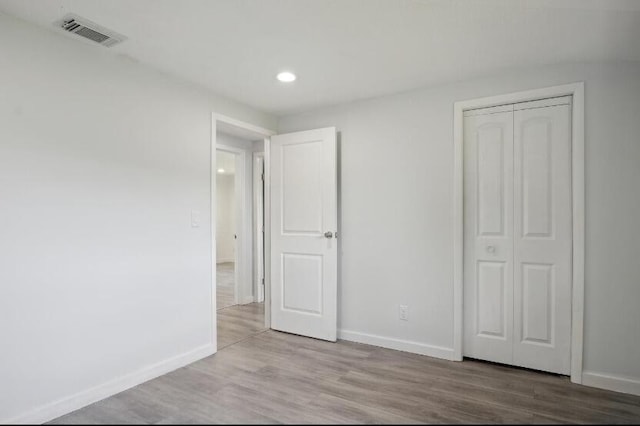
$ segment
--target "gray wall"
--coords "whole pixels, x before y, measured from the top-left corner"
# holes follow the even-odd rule
[[[0,15],[0,294],[0,422],[31,412],[46,405],[164,362],[210,348],[212,337],[210,198],[211,112],[216,112],[267,127],[276,127],[274,118],[153,71],[99,47],[81,43]],[[191,210],[201,211],[201,227],[191,228]]]

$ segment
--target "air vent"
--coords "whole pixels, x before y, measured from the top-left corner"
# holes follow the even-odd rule
[[[127,38],[115,32],[116,31],[109,30],[82,17],[72,14],[70,14],[58,21],[54,24],[67,32],[72,33],[107,47],[110,47],[125,40]]]

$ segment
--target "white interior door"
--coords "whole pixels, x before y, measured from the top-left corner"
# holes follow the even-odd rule
[[[491,109],[480,115],[471,115],[464,118],[464,146],[465,150],[464,177],[464,241],[464,313],[465,323],[463,355],[503,363],[512,363],[513,330],[513,115],[510,106],[508,111],[500,112],[505,108]]]
[[[572,107],[568,104],[538,108],[515,110],[514,115],[514,145],[515,197],[514,260],[516,267],[514,278],[514,344],[513,363],[520,366],[564,374],[570,374],[571,304],[571,264],[572,242],[570,117]]]
[[[464,355],[482,359],[564,374],[570,373],[571,297],[571,252],[572,248],[571,195],[570,97],[566,97],[497,107],[465,113],[464,124],[464,215]]]
[[[272,136],[270,146],[270,174],[271,206],[270,225],[271,247],[270,278],[271,286],[271,328],[278,330],[331,341],[335,341],[337,333],[337,243],[335,238],[337,230],[336,135],[335,127]]]

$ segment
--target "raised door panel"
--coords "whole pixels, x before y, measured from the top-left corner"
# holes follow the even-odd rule
[[[477,128],[477,220],[477,234],[483,236],[504,236],[506,211],[505,196],[505,174],[505,145],[507,141],[504,134],[505,128],[502,124],[491,123]]]
[[[552,196],[553,192],[552,183],[553,178],[552,171],[552,123],[548,117],[537,117],[521,124],[521,144],[519,152],[521,156],[521,174],[520,185],[517,190],[521,192],[522,200],[522,238],[551,238],[553,233]]]
[[[554,307],[555,279],[553,271],[553,265],[545,264],[528,264],[526,263],[522,265],[522,341],[537,344],[553,345],[554,311]]]
[[[319,255],[315,255],[287,253],[282,253],[282,304],[281,309],[294,312],[298,312],[316,315],[322,315],[323,309],[323,281],[322,277],[323,263],[323,257]]]
[[[322,234],[323,199],[322,194],[322,164],[318,159],[322,157],[322,140],[287,144],[281,146],[282,170],[281,180],[282,194],[281,202],[282,206],[282,234],[313,234],[318,235]]]
[[[504,262],[495,262],[479,261],[477,264],[477,276],[476,280],[477,288],[477,327],[475,331],[478,336],[506,339],[506,322],[505,313],[507,312],[506,305],[512,302],[506,300],[506,266]]]

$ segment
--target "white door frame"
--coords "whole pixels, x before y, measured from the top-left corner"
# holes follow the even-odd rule
[[[217,157],[216,152],[218,148],[230,151],[237,149],[232,147],[224,147],[217,144],[217,131],[219,123],[227,126],[231,126],[260,135],[265,140],[265,176],[268,176],[268,156],[269,138],[277,132],[271,130],[216,113],[212,113],[210,155],[210,180],[211,252],[211,271],[212,275],[210,300],[212,304],[211,327],[210,333],[215,354],[217,350],[217,292],[216,271],[217,267],[216,260],[216,211],[217,205],[216,182],[217,170],[216,163]],[[269,281],[265,279],[265,327],[270,328],[270,312]],[[268,184],[265,188],[265,214],[268,214]],[[243,250],[241,254],[245,256],[250,255],[252,248],[248,250]],[[246,236],[251,234],[251,227],[244,230]],[[249,258],[244,258],[244,264],[251,266]],[[266,248],[268,246],[268,233],[265,237]],[[246,164],[242,162],[243,170]],[[242,178],[244,186],[244,172]]]
[[[266,280],[264,273],[264,254],[265,228],[264,224],[265,210],[265,197],[261,190],[263,186],[266,190],[266,181],[263,180],[265,167],[264,158],[264,151],[253,152],[252,164],[253,170],[253,218],[254,250],[253,254],[254,258],[254,277],[255,301],[260,301],[260,291],[262,283],[262,279]],[[262,215],[263,225],[259,223],[260,217],[258,213],[260,203],[262,206]],[[258,168],[258,160],[262,159],[262,168]],[[263,287],[262,300],[265,296]],[[257,243],[262,240],[263,246]],[[262,275],[260,275],[260,269],[262,269]]]
[[[572,259],[572,316],[571,339],[571,382],[582,383],[583,358],[584,283],[585,228],[584,127],[584,81],[569,84],[457,102],[454,103],[454,170],[453,207],[454,229],[453,253],[454,341],[454,360],[462,361],[463,334],[464,320],[463,316],[464,220],[463,175],[464,171],[463,156],[463,114],[465,110],[503,105],[561,96],[573,96],[571,135],[572,159],[572,235],[573,242]]]

